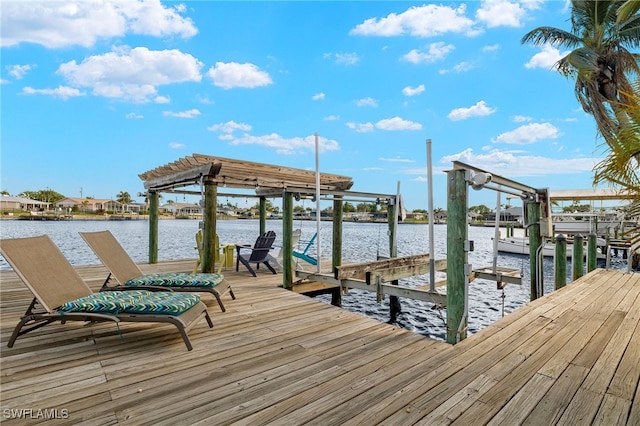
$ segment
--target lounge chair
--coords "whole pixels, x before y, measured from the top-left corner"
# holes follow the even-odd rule
[[[225,312],[225,308],[221,298],[228,290],[233,300],[235,296],[228,283],[221,274],[201,273],[165,273],[143,274],[136,263],[131,258],[110,231],[98,231],[96,232],[79,232],[82,237],[109,271],[108,275],[103,285],[103,290],[114,289],[108,285],[112,275],[121,286],[142,288],[148,286],[159,288],[169,288],[173,291],[180,292],[207,292],[212,294],[216,299],[222,311]]]
[[[311,247],[314,243],[317,237],[317,232],[312,237],[307,243],[303,251],[293,251],[292,253],[293,257],[304,261],[312,265],[317,265],[317,259],[309,255],[308,252]]]
[[[56,321],[92,321],[168,323],[176,326],[189,350],[193,350],[187,332],[204,317],[211,329],[213,324],[204,304],[198,295],[169,292],[152,292],[144,290],[124,291],[93,292],[48,236],[45,236],[0,240],[0,252],[35,297],[15,328],[8,342],[8,347],[12,347],[18,337]],[[35,309],[39,303],[41,308]]]
[[[256,263],[256,269],[258,269],[261,263],[265,264],[270,271],[274,274],[278,272],[269,264],[269,252],[272,248],[276,235],[274,231],[267,231],[267,232],[259,236],[253,246],[243,245],[236,244],[237,257],[236,264],[236,271],[239,271],[239,264],[242,263],[255,278],[257,276],[256,272],[251,265]],[[250,253],[242,253],[243,250],[250,250]]]
[[[269,253],[268,258],[269,262],[277,267],[281,270],[284,270],[282,265],[283,261],[283,257],[282,248],[274,245],[273,248],[278,250],[273,253]],[[301,234],[301,229],[295,229],[292,234],[292,247],[296,247],[300,238]]]

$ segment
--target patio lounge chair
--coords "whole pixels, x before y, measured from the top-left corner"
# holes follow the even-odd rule
[[[177,327],[188,349],[193,350],[187,332],[204,317],[211,329],[213,324],[204,304],[196,294],[189,294],[169,292],[150,292],[145,290],[93,292],[47,235],[36,237],[0,240],[0,252],[16,273],[34,295],[34,299],[14,330],[8,342],[8,347],[13,347],[15,341],[20,336],[54,322],[81,321],[100,322],[104,321],[127,322],[169,323]],[[38,303],[42,308],[35,309]]]
[[[212,294],[216,299],[223,313],[225,308],[221,298],[228,290],[232,298],[236,298],[228,283],[221,274],[203,273],[167,273],[143,274],[139,267],[131,258],[110,231],[98,231],[96,232],[79,232],[82,237],[109,271],[109,274],[103,285],[103,290],[114,289],[108,285],[112,275],[121,286],[142,288],[150,286],[158,288],[167,288],[177,292],[207,292]]]
[[[239,271],[239,264],[242,263],[255,278],[257,276],[255,271],[250,264],[256,264],[256,269],[258,269],[260,264],[261,263],[265,264],[270,271],[274,274],[278,272],[269,264],[269,252],[272,248],[273,242],[275,241],[276,235],[274,231],[268,231],[258,237],[253,247],[246,245],[242,245],[236,244],[237,257],[236,264],[236,271]],[[242,253],[242,250],[250,250],[250,253]]]

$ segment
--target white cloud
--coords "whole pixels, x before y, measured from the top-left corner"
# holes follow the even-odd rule
[[[369,122],[365,123],[361,123],[347,122],[346,124],[350,129],[354,130],[359,133],[366,133],[373,132],[374,128],[373,124]]]
[[[458,108],[453,110],[448,114],[448,118],[453,121],[465,120],[472,117],[487,116],[492,114],[496,112],[498,108],[492,108],[488,107],[485,101],[479,101],[474,105],[470,107],[466,108]]]
[[[399,117],[392,117],[394,118],[383,119],[374,124],[370,122],[364,123],[347,122],[346,125],[351,129],[357,131],[355,132],[364,133],[373,132],[375,129],[389,131],[414,130],[422,130],[422,124],[403,119]]]
[[[269,74],[259,69],[256,65],[249,63],[242,64],[235,62],[225,63],[221,62],[217,62],[215,66],[210,68],[207,73],[209,77],[213,80],[214,85],[224,89],[241,88],[252,88],[266,86],[272,84],[272,80]]]
[[[312,96],[312,100],[316,101],[317,100],[321,100],[325,99],[325,94],[321,92]]]
[[[181,118],[194,118],[202,114],[201,113],[200,111],[196,109],[190,109],[192,110],[188,110],[180,112],[164,111],[162,115],[166,116]]]
[[[75,60],[61,65],[57,72],[65,78],[71,86],[90,88],[94,95],[110,98],[118,98],[125,101],[144,103],[148,102],[167,103],[169,98],[157,95],[157,86],[186,82],[199,82],[201,78],[200,71],[202,63],[192,56],[176,50],[153,51],[143,47],[134,48],[122,47],[102,55],[91,56],[85,59],[78,65]]]
[[[336,53],[335,56],[335,60],[337,64],[345,65],[350,66],[350,65],[354,65],[360,61],[360,60],[359,56],[355,53]]]
[[[515,27],[519,27],[523,26],[523,21],[526,16],[528,10],[534,10],[539,8],[539,1],[533,1],[514,2],[507,0],[483,0],[481,6],[476,12],[476,17],[479,21],[483,22],[490,28],[502,26]]]
[[[516,115],[511,119],[515,122],[524,122],[531,121],[532,119],[532,118],[528,116]]]
[[[11,76],[18,80],[22,79],[28,72],[32,70],[32,69],[31,65],[9,65],[5,67],[8,71]]]
[[[461,62],[457,64],[450,70],[444,70],[444,69],[439,71],[439,74],[447,74],[451,72],[455,73],[459,73],[466,72],[474,68],[474,67],[471,63],[467,62]]]
[[[460,161],[488,171],[499,171],[501,175],[512,178],[521,177],[541,176],[590,172],[601,159],[584,157],[580,158],[552,158],[528,155],[518,151],[503,151],[495,149],[482,154],[475,154],[471,147],[461,152],[443,157],[440,162],[444,164],[449,164],[453,161]]]
[[[490,45],[484,46],[481,50],[484,52],[489,52],[496,51],[500,49],[500,44],[492,44],[494,45]]]
[[[61,48],[76,45],[91,47],[100,39],[123,37],[128,34],[147,35],[158,37],[178,36],[184,38],[190,38],[198,32],[191,19],[180,16],[185,10],[183,6],[166,7],[158,0],[136,1],[125,0],[115,1],[98,0],[89,1],[3,1],[0,17],[0,26],[2,30],[0,46],[4,47],[25,43],[39,44],[49,48]]]
[[[550,70],[554,69],[555,64],[562,58],[570,52],[568,51],[560,53],[559,49],[555,48],[550,44],[547,43],[541,47],[541,51],[533,56],[525,65],[526,68],[541,68],[545,69]]]
[[[407,158],[386,158],[382,157],[378,159],[381,161],[387,162],[406,163],[413,163],[416,161],[415,160]]]
[[[136,113],[132,113],[134,112],[126,114],[125,118],[130,119],[142,119],[143,117],[143,115]]]
[[[237,130],[244,131],[249,131],[253,128],[249,125],[244,123],[237,123],[234,121],[228,121],[230,122],[216,124],[211,126],[207,128],[207,130],[214,131],[220,131],[224,133],[232,133]]]
[[[456,8],[432,4],[420,6],[412,6],[404,12],[399,14],[392,13],[382,18],[371,18],[358,25],[350,31],[350,35],[375,36],[394,36],[409,35],[417,37],[432,37],[450,33],[460,33],[473,36],[480,32],[474,28],[474,22],[466,16],[466,5],[462,4]]]
[[[75,97],[85,96],[86,94],[75,88],[70,87],[66,86],[59,86],[54,89],[37,89],[27,86],[22,89],[22,93],[29,95],[45,95],[63,99],[66,100],[70,98]]]
[[[10,81],[3,78],[0,78],[0,84],[9,84],[10,82]]]
[[[366,97],[368,98],[359,99],[355,104],[359,107],[378,107],[378,101],[370,97]]]
[[[496,137],[492,142],[499,143],[515,144],[518,145],[531,144],[539,140],[550,139],[557,139],[561,134],[560,129],[547,122],[545,123],[534,123],[521,126],[512,131],[503,133]]]
[[[245,134],[241,137],[232,139],[229,145],[255,145],[273,148],[279,154],[284,154],[291,155],[310,151],[315,152],[315,135],[304,137],[285,138],[278,134],[273,133],[269,135],[255,136]],[[337,141],[322,137],[318,137],[319,152],[334,151],[339,150],[339,145]]]
[[[402,93],[406,96],[410,97],[414,96],[419,95],[425,91],[425,86],[422,84],[414,88],[409,86],[407,86],[402,89]]]
[[[338,115],[330,115],[328,116],[323,118],[323,120],[328,121],[336,121],[340,119],[340,116]]]
[[[186,145],[185,144],[176,142],[171,142],[173,143],[169,143],[169,147],[173,149],[182,149],[186,147]]]
[[[416,64],[423,63],[432,63],[443,59],[456,48],[453,45],[442,42],[438,42],[429,44],[427,53],[414,49],[400,58],[402,60]]]
[[[422,130],[422,124],[406,120],[396,116],[392,118],[380,120],[374,125],[377,129],[390,131],[405,130]]]

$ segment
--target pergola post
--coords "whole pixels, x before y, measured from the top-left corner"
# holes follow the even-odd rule
[[[158,230],[159,208],[159,193],[154,191],[149,191],[147,196],[149,201],[149,245],[148,250],[149,264],[156,264],[158,260]]]
[[[342,258],[342,245],[343,223],[343,196],[333,196],[333,216],[332,245],[332,272],[336,267],[341,266]],[[332,299],[331,304],[335,306],[341,306],[341,299],[342,295],[339,287],[332,292]]]
[[[283,271],[283,287],[287,289],[292,289],[293,285],[293,258],[292,254],[293,250],[293,243],[292,239],[293,229],[293,194],[289,192],[284,191],[282,204],[283,216],[282,221],[283,231],[282,261]]]
[[[216,231],[217,189],[217,184],[210,176],[204,177],[204,209],[203,216],[204,226],[203,230],[202,273],[211,273],[215,272],[215,261],[216,249],[215,245]]]
[[[261,235],[265,233],[266,231],[266,199],[264,196],[260,196],[259,199],[259,234]]]

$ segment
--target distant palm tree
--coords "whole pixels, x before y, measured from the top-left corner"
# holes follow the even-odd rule
[[[522,44],[529,43],[538,46],[549,44],[559,47],[574,49],[555,64],[555,68],[566,77],[575,77],[576,81],[575,90],[576,96],[585,112],[593,115],[600,133],[608,144],[620,127],[626,125],[628,118],[621,104],[629,105],[636,100],[627,95],[633,92],[628,76],[640,72],[637,60],[637,54],[629,52],[628,48],[637,48],[640,44],[640,18],[637,1],[613,0],[572,0],[572,10],[571,14],[572,32],[552,27],[539,27],[527,33],[521,40]]]
[[[132,200],[130,195],[127,191],[122,191],[117,195],[116,200],[122,205],[122,209],[124,212],[124,206],[130,204]]]

